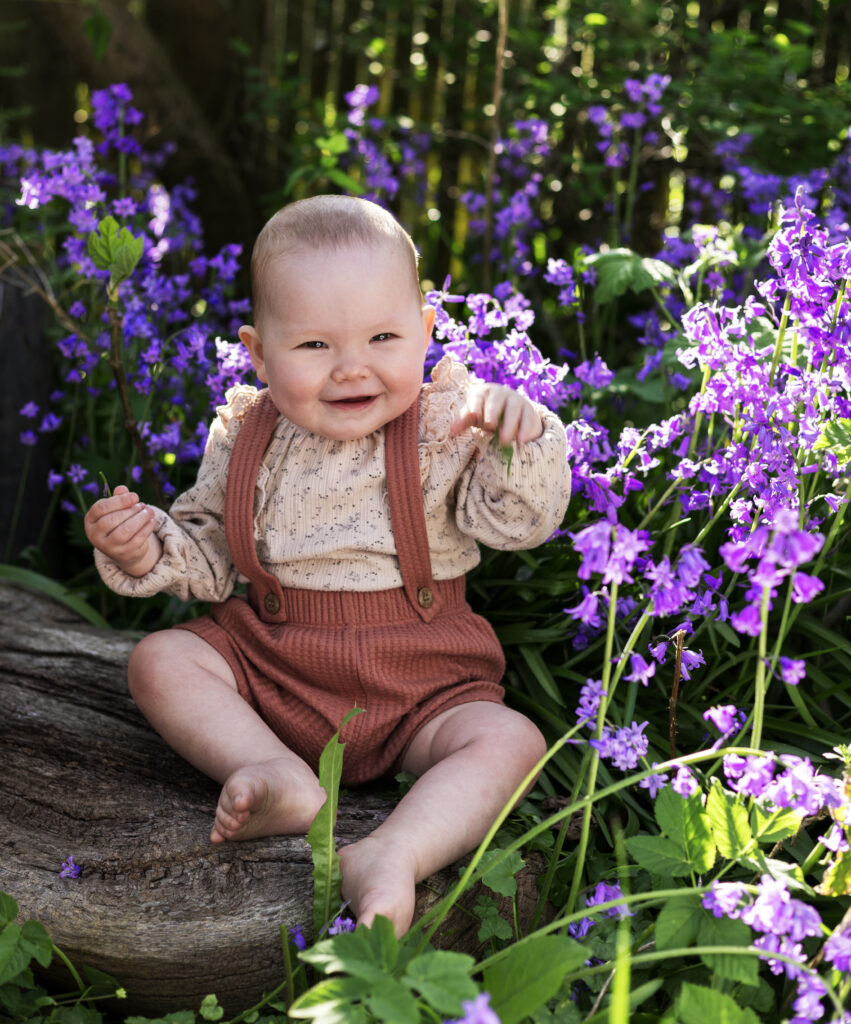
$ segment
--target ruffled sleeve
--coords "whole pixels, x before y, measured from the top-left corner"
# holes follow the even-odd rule
[[[546,541],[558,528],[565,514],[570,497],[571,477],[564,424],[552,411],[534,403],[544,425],[540,438],[524,445],[514,444],[509,466],[492,432],[471,428],[454,437],[450,433],[451,424],[474,381],[464,366],[446,356],[434,368],[431,382],[424,390],[421,414],[420,466],[426,490],[447,472],[455,473],[455,484],[449,499],[454,502],[454,522],[461,533],[490,547],[504,550],[533,548]]]
[[[225,405],[219,408],[210,430],[195,485],[176,500],[168,513],[155,508],[155,531],[163,546],[163,554],[152,570],[143,577],[135,577],[124,573],[117,564],[100,552],[95,550],[95,562],[104,583],[119,594],[136,597],[146,597],[163,592],[184,600],[197,599],[216,602],[224,600],[233,590],[238,576],[227,549],[224,525],[224,507],[228,465],[234,442],[246,413],[255,400],[256,388],[240,385],[227,392]]]

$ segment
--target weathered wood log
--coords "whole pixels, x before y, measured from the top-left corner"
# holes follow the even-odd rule
[[[214,846],[208,837],[219,788],[171,751],[136,710],[125,685],[126,661],[135,639],[124,634],[95,629],[56,603],[21,588],[0,584],[0,888],[18,899],[22,918],[39,919],[75,964],[87,964],[114,975],[130,996],[115,1007],[123,1013],[158,1014],[183,1008],[196,1009],[204,995],[215,991],[229,1015],[244,1009],[283,980],[279,926],[300,924],[309,936],[312,911],[312,867],[309,847],[303,837],[274,837]],[[336,833],[339,845],[354,841],[371,831],[392,809],[393,801],[372,788],[342,794]],[[445,922],[437,939],[443,947],[478,952],[477,921],[468,910],[477,893],[468,893]],[[454,865],[418,886],[417,915],[444,894],[458,876]],[[519,915],[527,921],[535,904],[535,877],[541,866],[529,864],[520,878]],[[60,878],[60,865],[70,854],[83,869],[79,879]]]

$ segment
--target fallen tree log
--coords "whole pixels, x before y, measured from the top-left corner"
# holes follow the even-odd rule
[[[216,846],[208,838],[219,787],[174,754],[144,720],[127,693],[124,671],[134,638],[90,626],[59,604],[23,588],[0,585],[0,888],[18,900],[22,919],[40,920],[75,965],[85,964],[110,973],[127,990],[128,999],[115,1005],[117,1012],[153,1015],[198,1007],[203,996],[215,992],[229,1016],[246,1008],[283,980],[279,927],[301,925],[309,937],[312,914],[312,861],[304,837],[272,837]],[[357,841],[388,816],[394,802],[374,789],[358,789],[341,795],[336,834],[339,845]],[[478,893],[467,892],[435,937],[440,946],[478,953],[478,921],[469,910]],[[417,915],[424,913],[459,876],[453,865],[418,886]],[[518,910],[521,922],[529,919],[536,901],[535,878],[541,865],[531,860],[519,877]],[[83,870],[77,879],[59,877],[60,865],[70,854]]]

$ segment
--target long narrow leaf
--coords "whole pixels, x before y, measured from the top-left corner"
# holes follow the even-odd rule
[[[340,860],[336,848],[334,833],[336,822],[343,757],[344,745],[339,739],[342,729],[351,718],[364,709],[355,707],[346,715],[337,731],[323,750],[319,764],[319,782],[327,795],[326,800],[315,817],[307,834],[307,839],[312,852],[314,890],[313,909],[314,940],[318,939],[322,929],[331,918],[332,908],[336,908],[341,903],[341,881]]]

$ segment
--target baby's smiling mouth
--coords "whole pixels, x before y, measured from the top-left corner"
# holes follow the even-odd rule
[[[330,404],[337,406],[342,406],[353,407],[366,405],[372,402],[376,396],[372,395],[361,395],[357,396],[352,396],[338,399],[330,400]]]

